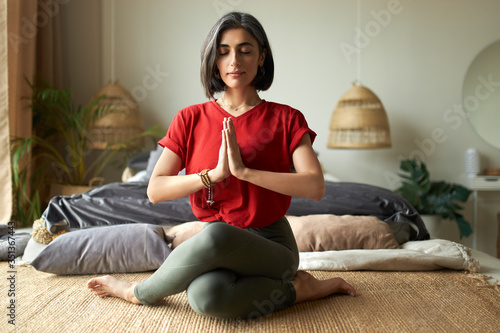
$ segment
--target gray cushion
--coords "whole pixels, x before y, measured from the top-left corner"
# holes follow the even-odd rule
[[[17,232],[12,235],[5,235],[0,238],[0,260],[2,261],[13,260],[23,254],[29,240],[30,240],[31,236],[29,233],[19,233]]]
[[[41,271],[58,274],[94,274],[140,272],[154,270],[160,267],[171,251],[167,244],[163,228],[157,225],[143,224],[126,224],[112,226],[98,227],[69,232],[58,237],[39,253],[37,257],[30,262],[32,266]]]

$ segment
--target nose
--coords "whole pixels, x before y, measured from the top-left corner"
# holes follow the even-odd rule
[[[231,62],[231,66],[236,67],[239,65],[239,57],[237,52],[233,52],[232,55]]]

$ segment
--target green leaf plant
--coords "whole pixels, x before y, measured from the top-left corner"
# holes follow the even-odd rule
[[[106,149],[99,151],[97,157],[89,159],[91,139],[88,129],[97,120],[113,112],[122,112],[114,109],[109,105],[101,105],[100,100],[106,96],[95,97],[85,105],[75,105],[72,101],[72,89],[56,89],[43,82],[38,82],[30,85],[32,92],[30,107],[32,111],[33,123],[33,135],[25,138],[15,138],[11,140],[13,197],[14,203],[12,218],[23,226],[27,226],[42,215],[42,191],[52,183],[87,186],[92,178],[99,177],[103,170],[113,162],[113,158],[120,152],[125,152],[128,157],[134,152],[144,148],[143,138],[150,138],[155,142],[162,132],[159,126],[155,126],[125,141],[119,142],[110,142]]]
[[[420,214],[437,215],[444,219],[455,220],[457,224],[461,238],[470,236],[473,232],[470,223],[465,219],[461,213],[463,206],[459,203],[466,203],[472,191],[458,184],[447,183],[443,181],[431,181],[429,172],[424,162],[418,161],[415,159],[407,159],[400,162],[400,170],[399,175],[402,179],[402,185],[394,191],[401,195],[411,203]]]

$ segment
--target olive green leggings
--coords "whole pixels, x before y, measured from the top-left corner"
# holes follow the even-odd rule
[[[170,254],[162,265],[151,277],[136,285],[134,291],[136,298],[143,304],[154,305],[167,296],[187,290],[187,297],[192,308],[198,313],[221,318],[246,319],[263,315],[286,308],[294,304],[296,296],[294,288],[291,283],[297,271],[299,259],[297,247],[292,231],[287,220],[283,217],[269,226],[258,229],[241,229],[222,222],[211,222],[199,233],[181,244]]]

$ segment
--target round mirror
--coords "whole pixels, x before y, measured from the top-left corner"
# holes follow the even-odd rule
[[[472,126],[480,137],[490,144],[497,148],[500,148],[500,41],[496,41],[484,49],[474,60],[469,68],[465,78],[463,92],[463,103],[466,114]]]

